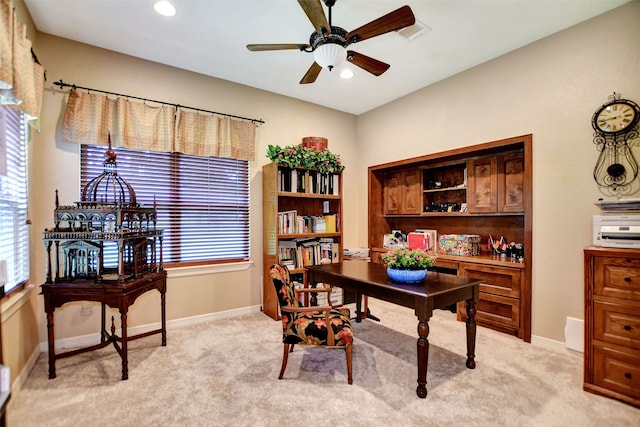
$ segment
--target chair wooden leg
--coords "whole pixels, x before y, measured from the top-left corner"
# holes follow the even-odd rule
[[[282,379],[284,373],[287,365],[289,351],[289,347],[290,345],[285,343],[284,346],[283,357],[281,369],[278,379]]]
[[[352,384],[353,383],[352,374],[352,345],[348,345],[346,346],[345,347],[346,357],[348,376],[348,384]]]

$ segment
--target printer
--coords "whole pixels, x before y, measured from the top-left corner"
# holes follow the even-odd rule
[[[597,246],[619,248],[640,248],[640,214],[634,215],[593,215],[593,244]]]

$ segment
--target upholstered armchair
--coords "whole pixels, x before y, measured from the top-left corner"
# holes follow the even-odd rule
[[[330,289],[316,288],[295,289],[291,281],[289,271],[285,265],[275,264],[270,267],[270,275],[275,287],[281,309],[284,348],[281,370],[278,378],[282,379],[287,364],[289,352],[293,352],[294,344],[324,346],[331,348],[340,348],[345,350],[348,378],[348,383],[352,385],[352,352],[353,334],[350,319],[349,309],[335,309],[328,305],[322,306],[305,307],[299,302],[308,300],[310,298],[300,298],[304,293],[327,292],[327,301],[330,301]]]

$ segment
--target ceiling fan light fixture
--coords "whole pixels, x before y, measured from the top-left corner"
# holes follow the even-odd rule
[[[327,68],[331,71],[334,67],[341,65],[346,59],[347,53],[345,48],[339,44],[331,43],[326,43],[316,48],[314,52],[314,61],[323,68]]]

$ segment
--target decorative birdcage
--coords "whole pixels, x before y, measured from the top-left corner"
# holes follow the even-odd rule
[[[91,180],[82,190],[80,202],[76,202],[74,206],[60,206],[57,189],[55,196],[54,225],[53,229],[45,229],[43,237],[48,256],[47,269],[47,283],[68,282],[76,280],[91,280],[97,282],[116,282],[121,284],[139,277],[147,272],[156,272],[162,270],[162,230],[156,228],[156,206],[142,206],[137,203],[134,188],[117,173],[116,153],[112,149],[109,137],[109,146],[105,154],[103,165],[103,173]]]

